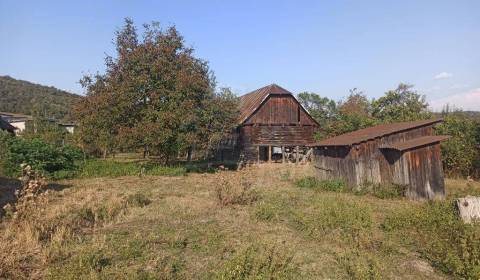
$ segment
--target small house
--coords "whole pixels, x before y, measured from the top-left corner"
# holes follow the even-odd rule
[[[270,162],[275,160],[284,162],[288,160],[298,161],[300,152],[304,153],[308,144],[314,143],[314,133],[319,125],[302,106],[291,92],[275,84],[273,84],[240,96],[238,126],[229,138],[222,141],[215,156],[219,160],[234,160],[241,159],[247,162]]]
[[[442,121],[440,118],[433,120],[426,120],[378,125],[333,137],[314,144],[313,159],[312,161],[319,179],[327,179],[342,178],[351,186],[357,187],[367,184],[394,184],[406,187],[406,196],[413,198],[420,198],[431,199],[445,196],[444,178],[441,159],[440,142],[448,138],[448,136],[434,136],[434,125]]]

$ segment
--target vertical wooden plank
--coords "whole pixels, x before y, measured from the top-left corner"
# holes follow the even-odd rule
[[[260,146],[257,146],[257,163],[260,163]]]
[[[271,162],[272,157],[271,159],[272,153],[272,147],[270,144],[268,147],[268,162]]]
[[[285,146],[283,146],[281,147],[282,151],[282,163],[285,163]]]

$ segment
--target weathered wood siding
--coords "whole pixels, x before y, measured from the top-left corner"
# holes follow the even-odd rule
[[[217,159],[225,159],[225,153],[231,153],[233,157],[237,156],[242,157],[248,162],[253,162],[259,160],[259,146],[285,146],[289,147],[294,146],[304,146],[314,142],[314,134],[318,125],[308,113],[304,109],[291,93],[275,85],[271,85],[248,94],[244,96],[243,103],[243,114],[240,118],[240,122],[238,130],[238,140],[234,146],[239,148],[232,148],[232,145],[223,145],[217,152]],[[265,90],[270,90],[272,93],[266,94]],[[239,153],[235,153],[238,149]]]
[[[441,157],[440,144],[436,144],[404,152],[402,156],[408,163],[409,172],[407,173],[409,177],[409,186],[406,195],[412,198],[425,198],[432,199],[436,197],[442,197],[445,195],[445,191],[443,169],[441,161]]]
[[[258,146],[302,146],[315,142],[313,137],[317,125],[295,99],[292,95],[270,95],[263,103],[247,120],[240,128],[240,146],[244,156],[247,161],[256,161],[258,157]]]
[[[343,178],[350,186],[361,186],[367,183],[390,183],[409,186],[407,195],[414,198],[430,198],[444,195],[444,182],[442,166],[440,156],[440,145],[437,144],[401,152],[394,150],[381,149],[382,146],[433,134],[433,126],[429,125],[389,135],[351,146],[341,146],[319,147],[314,150],[313,164],[317,171],[317,175],[321,179]]]
[[[312,125],[317,125],[294,98],[292,95],[273,95],[268,97],[263,104],[244,124],[283,124],[287,125],[291,124]]]

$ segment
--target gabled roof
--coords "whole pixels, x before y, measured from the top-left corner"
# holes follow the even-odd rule
[[[399,142],[387,145],[385,145],[379,148],[386,149],[392,149],[400,151],[403,151],[435,143],[446,140],[446,139],[450,138],[450,136],[440,135],[438,136],[426,136],[415,138],[414,139],[403,142]]]
[[[444,121],[441,119],[433,119],[429,120],[425,120],[406,122],[402,122],[387,124],[383,124],[359,130],[344,134],[321,141],[309,146],[349,146],[394,133],[396,133],[415,128],[419,127],[433,124],[438,123]]]
[[[240,97],[240,110],[239,123],[245,122],[260,106],[266,98],[270,95],[276,94],[283,95],[285,94],[293,96],[293,94],[287,90],[275,84],[270,85],[266,86],[251,92]]]
[[[319,125],[317,121],[311,117],[308,112],[298,101],[292,93],[276,84],[272,84],[251,92],[239,97],[240,101],[240,109],[239,124],[243,123],[257,110],[270,95],[289,95],[293,97],[293,98],[306,113],[310,117],[312,121]]]
[[[5,130],[13,133],[14,132],[16,128],[9,123],[1,117],[0,118],[0,128],[1,130]]]

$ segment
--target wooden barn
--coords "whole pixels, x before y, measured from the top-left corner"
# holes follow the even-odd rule
[[[230,138],[223,141],[218,150],[216,156],[218,160],[235,160],[240,159],[246,162],[261,162],[293,160],[298,161],[308,145],[314,143],[314,133],[319,125],[300,104],[291,92],[275,84],[272,84],[244,95],[240,97],[240,115],[238,121],[238,127]]]
[[[434,125],[442,121],[440,118],[435,120],[428,120],[387,124],[380,125],[348,133],[324,140],[313,145],[314,149],[313,164],[320,179],[343,178],[349,185],[358,187],[367,184],[394,184],[406,187],[406,196],[414,199],[419,198],[431,199],[445,196],[444,178],[441,159],[440,142],[449,136],[434,136]]]

